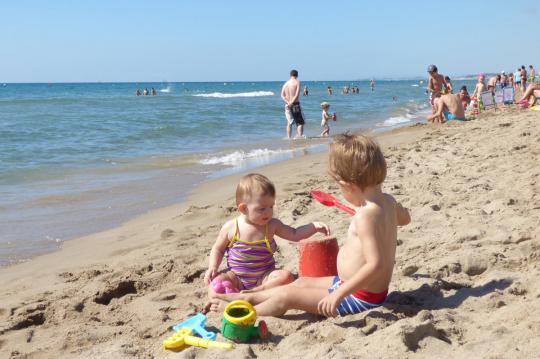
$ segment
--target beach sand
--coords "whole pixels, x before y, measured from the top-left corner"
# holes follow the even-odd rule
[[[383,307],[345,318],[327,319],[295,311],[290,312],[283,318],[266,318],[271,335],[268,341],[239,345],[233,350],[189,348],[180,353],[165,351],[160,345],[171,333],[169,328],[201,309],[206,299],[206,290],[202,280],[211,247],[222,224],[236,215],[233,192],[240,175],[230,176],[201,185],[186,203],[154,211],[114,229],[64,243],[62,250],[0,270],[0,358],[110,357],[207,358],[350,358],[354,357],[391,358],[423,357],[486,358],[537,357],[540,349],[540,227],[540,112],[512,110],[503,113],[490,111],[474,121],[436,126],[418,125],[397,130],[378,137],[388,162],[388,176],[383,188],[410,209],[413,223],[399,230],[396,265],[388,299]],[[294,159],[258,169],[275,182],[277,189],[276,216],[286,223],[299,225],[318,220],[328,223],[340,241],[344,238],[350,217],[334,208],[324,207],[309,196],[310,190],[319,189],[340,196],[337,187],[326,174],[327,155],[323,153]],[[276,256],[278,265],[297,273],[298,258],[295,244],[278,239],[280,249]],[[215,329],[220,327],[220,315],[209,316],[207,326]]]

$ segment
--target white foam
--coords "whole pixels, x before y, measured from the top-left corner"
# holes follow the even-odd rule
[[[290,152],[293,150],[271,150],[264,148],[266,149],[257,149],[247,152],[241,151],[237,151],[219,156],[215,156],[204,159],[200,161],[201,164],[206,165],[234,165],[238,164],[243,161],[249,159],[257,158],[268,157],[286,152]]]
[[[380,126],[385,127],[389,127],[404,123],[410,122],[413,117],[412,115],[408,114],[404,115],[406,116],[399,116],[391,117],[384,121]]]
[[[417,84],[413,84],[410,86],[415,87],[419,87],[419,85]]]
[[[168,87],[164,89],[160,89],[159,92],[165,93],[169,93],[171,92],[171,88],[169,85]]]
[[[224,98],[247,97],[255,97],[270,96],[274,96],[274,93],[270,91],[253,91],[253,92],[231,93],[223,93],[219,92],[207,93],[192,95],[196,97],[219,98]]]

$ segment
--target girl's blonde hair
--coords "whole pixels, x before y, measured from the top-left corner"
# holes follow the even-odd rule
[[[236,193],[236,204],[244,203],[250,200],[253,196],[258,195],[263,196],[268,195],[274,198],[276,193],[274,185],[267,177],[261,174],[252,173],[247,175],[242,178],[237,186]]]

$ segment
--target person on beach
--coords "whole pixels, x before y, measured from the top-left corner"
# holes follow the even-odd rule
[[[155,88],[152,87],[151,90],[152,96],[156,96],[157,94],[157,90],[156,92]]]
[[[308,96],[309,94],[309,90],[307,86],[304,86],[303,95],[304,96]]]
[[[149,92],[149,91],[146,87],[143,92],[144,97],[145,96],[148,96]]]
[[[529,65],[529,82],[532,84],[536,83],[535,82],[536,75],[535,70],[533,66],[534,65]]]
[[[375,86],[375,82],[372,78],[370,81],[370,86],[372,93],[374,90]]]
[[[274,235],[295,242],[310,237],[318,232],[329,235],[330,231],[327,225],[321,222],[315,222],[295,228],[286,225],[272,216],[276,193],[274,185],[268,178],[260,174],[248,174],[241,179],[236,190],[236,204],[240,214],[237,218],[227,221],[220,230],[218,237],[210,252],[209,266],[204,276],[204,281],[209,287],[209,296],[215,294],[213,283],[230,281],[230,287],[237,291],[244,290],[262,290],[289,283],[293,280],[292,274],[285,270],[277,270],[275,266],[274,254],[277,248]],[[219,275],[219,267],[225,254],[227,258],[227,271]]]
[[[530,84],[522,96],[521,99],[516,102],[517,103],[523,105],[525,106],[523,107],[531,107],[535,105],[539,100],[540,102],[540,84]]]
[[[527,72],[524,65],[522,65],[520,70],[521,82],[521,90],[524,91],[525,91],[527,84]]]
[[[494,94],[497,87],[497,83],[500,83],[501,77],[500,73],[495,76],[491,77],[488,83],[487,89],[493,93],[491,94]]]
[[[321,137],[325,137],[329,136],[330,128],[328,122],[332,119],[332,115],[330,115],[328,111],[331,105],[327,102],[323,102],[321,103],[322,113],[321,126],[323,129],[322,133],[320,135]]]
[[[464,84],[460,89],[458,95],[461,101],[464,111],[466,110],[471,101],[471,99],[466,86]]]
[[[484,74],[480,74],[478,78],[478,81],[471,97],[472,101],[477,102],[478,102],[481,93],[486,91],[485,79],[485,75]]]
[[[507,87],[508,85],[508,77],[505,72],[506,71],[501,71],[500,78],[500,87],[503,89]]]
[[[447,88],[447,86],[443,75],[439,74],[436,65],[429,65],[427,70],[430,76],[428,81],[429,101],[434,110],[434,99],[435,99],[441,96],[443,91],[443,87]]]
[[[328,86],[327,89],[328,94],[331,95],[333,94],[333,88],[330,86]]]
[[[137,95],[135,96],[141,96],[141,92],[140,89],[137,89],[135,94]]]
[[[337,276],[319,277],[302,277],[287,285],[260,291],[244,293],[218,294],[207,303],[212,311],[222,311],[227,302],[240,299],[253,303],[258,316],[282,316],[291,308],[329,317],[342,316],[353,314],[381,306],[386,299],[395,263],[397,236],[397,227],[410,223],[410,214],[392,196],[382,191],[382,184],[385,179],[387,170],[385,158],[377,143],[371,138],[361,135],[344,134],[338,136],[331,145],[329,156],[329,172],[339,187],[343,196],[356,210],[356,214],[352,219],[345,242],[337,256]]]
[[[509,87],[514,88],[514,74],[515,73],[511,72],[508,74],[508,78],[507,85]]]
[[[446,76],[444,78],[446,85],[446,93],[449,94],[453,94],[453,83],[452,85],[450,77]]]
[[[282,86],[281,97],[285,103],[285,114],[287,121],[287,138],[291,139],[292,127],[293,123],[297,125],[297,134],[296,138],[303,138],[303,130],[305,122],[303,113],[299,99],[300,87],[301,85],[298,79],[298,71],[294,69],[290,71],[290,79]]]
[[[455,120],[464,121],[465,117],[464,110],[461,99],[459,95],[451,94],[446,94],[441,96],[435,100],[435,113],[427,118],[427,122],[440,123],[444,123],[444,120]]]
[[[514,74],[514,81],[515,91],[517,91],[520,89],[521,83],[521,68],[518,68],[516,72]]]

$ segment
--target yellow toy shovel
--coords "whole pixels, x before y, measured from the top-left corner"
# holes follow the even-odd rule
[[[230,349],[235,348],[233,344],[224,342],[220,342],[199,338],[192,335],[193,333],[191,329],[186,327],[183,327],[178,331],[163,342],[163,347],[166,349],[178,351],[186,348],[189,346],[195,346],[205,348],[217,348]]]

